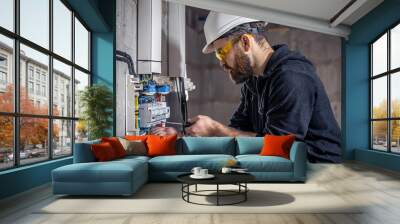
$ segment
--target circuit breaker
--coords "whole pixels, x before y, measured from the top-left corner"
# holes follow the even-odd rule
[[[167,106],[166,102],[154,102],[152,103],[147,103],[141,104],[139,105],[140,125],[141,128],[150,128],[156,125],[161,123],[165,123],[166,121],[170,116],[170,107]]]

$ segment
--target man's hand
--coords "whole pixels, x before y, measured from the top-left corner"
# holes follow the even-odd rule
[[[171,127],[155,127],[151,129],[151,134],[162,136],[169,135],[179,135],[179,133],[175,128]]]
[[[233,137],[242,136],[256,136],[256,133],[252,132],[242,131],[232,128],[226,126],[214,120],[207,116],[201,115],[196,116],[196,117],[189,119],[189,123],[193,123],[192,125],[185,129],[186,133],[192,136],[229,136]]]
[[[186,133],[192,136],[216,136],[219,123],[216,121],[207,116],[201,115],[199,115],[195,117],[188,120],[189,122],[193,124],[185,129]]]

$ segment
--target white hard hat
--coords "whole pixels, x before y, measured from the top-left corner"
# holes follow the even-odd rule
[[[213,42],[233,28],[242,24],[259,21],[261,20],[256,20],[238,16],[232,15],[211,11],[207,17],[205,23],[204,27],[204,31],[206,39],[206,44],[202,51],[205,55],[206,54],[213,52],[212,45]]]

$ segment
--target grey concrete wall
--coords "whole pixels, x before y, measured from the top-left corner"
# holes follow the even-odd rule
[[[186,10],[187,22],[186,39],[187,53],[186,51],[188,75],[196,85],[197,89],[190,93],[189,110],[189,116],[194,116],[200,114],[211,116],[212,118],[225,124],[228,124],[230,118],[240,99],[240,86],[232,83],[228,74],[223,71],[214,55],[215,54],[203,55],[201,51],[205,43],[205,38],[203,32],[203,24],[208,11],[189,7]],[[272,45],[283,43],[287,44],[290,49],[299,51],[314,63],[318,74],[324,85],[330,99],[332,108],[339,125],[341,118],[341,41],[338,37],[276,25],[271,25],[269,30],[266,34],[269,40]]]
[[[133,88],[128,79],[128,68],[125,63],[116,61],[116,92],[117,96],[116,105],[116,110],[117,116],[116,123],[116,132],[117,136],[121,136],[125,134],[125,130],[132,130],[134,127],[134,94],[132,88]],[[116,9],[117,13],[116,24],[117,28],[116,39],[116,49],[123,51],[131,55],[132,59],[136,62],[137,54],[137,7],[137,0],[125,0],[121,1],[116,1],[117,5]],[[131,103],[126,104],[126,101]]]

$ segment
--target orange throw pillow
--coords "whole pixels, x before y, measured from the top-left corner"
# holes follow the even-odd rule
[[[150,135],[149,135],[146,140],[148,149],[148,156],[155,157],[153,156],[170,155],[175,155],[176,153],[176,149],[175,144],[177,139],[177,135],[162,136]]]
[[[139,140],[143,142],[146,142],[146,140],[148,137],[148,135],[139,136],[131,135],[127,135],[124,137],[126,140],[133,141]]]
[[[263,147],[260,153],[260,155],[265,156],[278,156],[283,157],[287,159],[290,159],[290,149],[292,145],[295,140],[295,136],[293,135],[276,136],[272,135],[265,135],[264,138],[264,142]]]
[[[103,142],[98,144],[93,144],[91,145],[91,149],[97,161],[103,162],[104,161],[109,161],[117,158],[117,157],[113,148],[111,144],[107,142]]]
[[[115,154],[117,157],[118,158],[125,157],[126,155],[126,151],[123,146],[118,139],[119,138],[113,137],[103,137],[101,140],[101,142],[106,142],[110,143],[110,144],[114,150]]]

